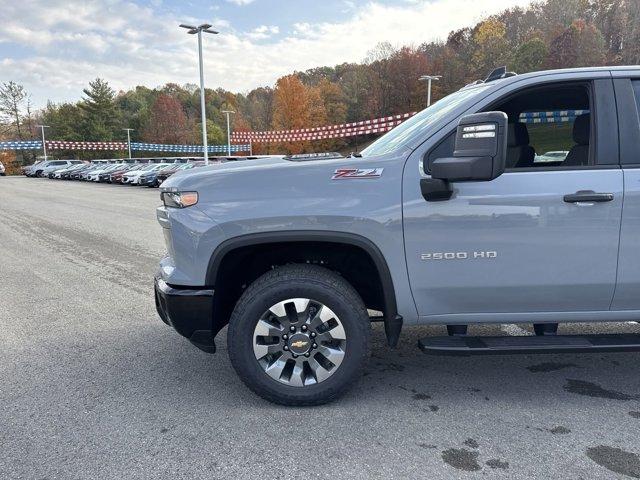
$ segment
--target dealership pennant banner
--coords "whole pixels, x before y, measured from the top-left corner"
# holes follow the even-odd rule
[[[46,141],[47,150],[127,150],[127,142],[88,142],[58,141]]]
[[[143,151],[158,151],[184,153],[201,153],[205,150],[202,145],[181,145],[159,144],[132,142],[131,147],[132,150]],[[227,153],[230,148],[226,145],[209,145],[207,149],[208,153]],[[244,145],[231,144],[231,152],[246,152],[250,150],[250,145]]]
[[[233,141],[249,141],[257,143],[291,141],[316,140],[332,138],[341,138],[368,134],[383,133],[388,131],[403,122],[417,113],[417,111],[403,114],[350,123],[340,124],[302,129],[265,131],[242,131],[232,132],[231,137]]]
[[[42,141],[0,141],[0,150],[23,150],[42,149]]]
[[[522,112],[519,117],[519,122],[524,123],[565,123],[574,121],[576,117],[585,114],[589,114],[590,110],[560,110],[556,111],[530,112]]]
[[[98,150],[103,151],[107,150],[116,151],[126,151],[128,147],[126,142],[84,142],[62,141],[45,141],[47,150]],[[174,152],[183,153],[203,153],[203,145],[174,145],[131,142],[131,150],[142,151]],[[2,141],[0,144],[0,150],[42,150],[42,141]],[[209,153],[224,153],[228,152],[228,145],[211,145],[207,147]],[[242,144],[244,145],[231,145],[231,152],[245,152],[250,151],[250,145]]]

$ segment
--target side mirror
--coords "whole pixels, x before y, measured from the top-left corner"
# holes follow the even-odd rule
[[[504,172],[507,153],[507,132],[508,116],[503,112],[483,112],[462,117],[459,122],[456,135],[453,157],[439,158],[434,161],[431,166],[431,179],[422,179],[421,185],[423,195],[427,201],[445,200],[451,197],[450,182],[475,181],[489,181],[495,179]]]

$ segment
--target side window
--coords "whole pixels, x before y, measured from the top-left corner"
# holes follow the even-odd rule
[[[549,86],[532,88],[519,93],[492,108],[508,114],[509,120],[507,161],[506,168],[511,169],[530,168],[577,167],[593,164],[593,156],[591,151],[592,141],[591,95],[589,86],[584,84],[558,84]]]
[[[527,144],[533,149],[534,156],[530,166],[548,166],[565,162],[572,148],[581,143],[589,145],[589,137],[588,133],[580,138],[575,132],[576,128],[576,121],[590,121],[590,110],[559,110],[539,112],[524,112],[519,115],[518,123],[524,124],[529,140]],[[582,165],[588,164],[588,151],[587,156],[581,159],[577,164]],[[518,160],[511,156],[516,163],[509,166],[511,168],[518,168]],[[510,147],[518,145],[517,139],[510,142]],[[517,126],[510,130],[522,129],[523,127]],[[582,120],[576,120],[581,116]]]
[[[505,112],[509,117],[508,145],[506,165],[507,169],[535,168],[574,167],[586,166],[594,163],[592,149],[594,134],[592,127],[590,86],[585,84],[557,84],[549,86],[531,88],[517,93],[485,109]],[[429,173],[431,163],[436,159],[453,155],[455,130],[447,136],[427,154],[425,171]],[[640,81],[634,84],[640,109]]]

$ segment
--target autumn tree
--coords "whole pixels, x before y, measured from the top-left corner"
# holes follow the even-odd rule
[[[545,0],[547,1],[537,3],[532,6],[532,10],[536,16],[539,24],[547,26],[548,31],[552,31],[556,25],[563,29],[570,26],[576,19],[583,18],[585,13],[588,9],[590,0]]]
[[[448,45],[445,45],[432,60],[431,69],[434,73],[441,75],[442,77],[434,86],[433,100],[437,100],[447,94],[457,90],[466,84],[478,78],[473,73],[469,71],[468,64],[457,55],[455,50]]]
[[[473,34],[473,41],[475,45],[475,51],[472,58],[472,67],[478,75],[482,76],[487,74],[495,68],[500,66],[505,65],[509,62],[509,55],[510,51],[508,42],[505,36],[506,30],[504,23],[496,20],[488,20],[479,24],[476,28]]]
[[[517,48],[512,62],[513,70],[519,73],[525,73],[535,71],[542,69],[547,58],[548,54],[548,50],[544,41],[539,38],[534,38],[524,42]]]
[[[372,116],[376,117],[384,114],[389,111],[390,101],[393,90],[393,86],[390,80],[391,74],[391,68],[389,60],[395,51],[392,45],[387,42],[379,44],[373,49],[368,52],[365,61],[367,69],[368,106]]]
[[[149,119],[143,131],[143,137],[146,141],[155,143],[176,144],[184,144],[193,139],[192,131],[189,127],[187,119],[180,102],[174,97],[165,93],[161,93],[156,99],[151,109]]]
[[[251,91],[247,96],[246,111],[245,117],[250,123],[250,129],[261,131],[268,130],[271,126],[272,122],[273,100],[274,93],[273,89],[261,87]]]
[[[605,58],[604,43],[601,33],[594,25],[588,24],[583,20],[576,20],[556,38],[551,42],[547,64],[550,68],[562,68],[592,66],[598,66],[603,64]]]
[[[388,110],[384,115],[393,114],[398,114],[413,110],[420,110],[426,107],[426,85],[418,79],[431,70],[427,58],[421,51],[411,47],[403,47],[392,54],[389,60],[389,68],[390,82],[393,86]],[[434,91],[438,90],[438,86],[434,83],[433,88]]]
[[[327,79],[323,79],[317,84],[318,93],[322,102],[328,123],[333,124],[338,124],[346,122],[347,118],[347,107],[345,95],[343,91],[338,84]]]
[[[367,73],[367,65],[351,64],[342,64],[342,71],[338,85],[343,93],[347,107],[346,117],[347,121],[355,119],[363,119],[373,116],[370,106],[370,91],[369,84],[370,78]]]
[[[289,75],[278,79],[274,92],[274,105],[272,127],[276,130],[287,130],[305,128],[309,126],[310,118],[310,107],[307,89],[297,75]],[[307,146],[306,142],[294,141],[296,142],[286,142],[281,146],[290,153],[299,153],[304,151]]]
[[[632,0],[628,0],[624,3],[626,8],[627,18],[622,34],[622,40],[624,47],[620,55],[622,59],[621,62],[625,64],[640,64],[640,2]]]
[[[28,100],[28,95],[23,86],[12,81],[0,84],[0,120],[7,125],[12,126],[18,139],[23,141],[23,135],[24,131],[23,124],[23,116],[25,105]]]

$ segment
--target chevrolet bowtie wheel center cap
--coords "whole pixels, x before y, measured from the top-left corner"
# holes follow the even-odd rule
[[[255,358],[265,373],[276,381],[295,387],[302,387],[319,383],[327,379],[337,371],[343,361],[346,350],[347,342],[345,330],[339,318],[330,308],[315,300],[303,298],[293,298],[279,302],[271,307],[258,319],[253,335],[253,347]]]
[[[311,347],[312,343],[311,338],[307,335],[302,333],[298,333],[291,336],[288,341],[288,345],[291,352],[298,355],[303,355],[309,351]]]

